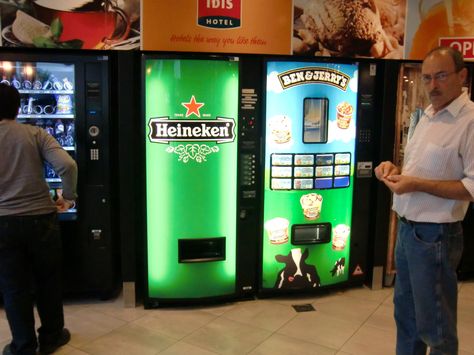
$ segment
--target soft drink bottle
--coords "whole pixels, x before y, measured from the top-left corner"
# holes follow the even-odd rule
[[[54,136],[56,139],[60,144],[60,145],[64,145],[64,130],[65,130],[63,122],[59,119],[58,119],[55,124],[54,129]]]
[[[51,120],[47,120],[49,121],[46,121],[46,125],[45,129],[47,132],[49,134],[53,136],[54,136],[54,131],[53,124]]]
[[[74,146],[74,131],[75,133],[74,123],[72,122],[70,122],[66,124],[66,132],[65,145],[68,146]]]

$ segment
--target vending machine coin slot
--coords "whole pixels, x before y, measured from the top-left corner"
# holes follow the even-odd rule
[[[357,165],[357,177],[360,178],[368,178],[372,177],[373,165],[373,163],[371,162],[358,162]]]
[[[92,137],[96,137],[100,134],[100,130],[99,127],[98,127],[94,125],[94,126],[89,127],[89,130],[88,131],[90,136]]]
[[[101,240],[102,236],[102,230],[100,229],[92,229],[91,231],[92,239],[95,241]]]
[[[90,243],[96,246],[97,247],[104,247],[106,244],[105,231],[101,229],[97,228],[95,228],[90,230]]]

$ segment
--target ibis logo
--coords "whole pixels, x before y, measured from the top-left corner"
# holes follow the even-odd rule
[[[229,29],[241,27],[241,0],[198,0],[198,25],[209,28],[218,29]]]

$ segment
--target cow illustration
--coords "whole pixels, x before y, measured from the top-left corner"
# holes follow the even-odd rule
[[[330,272],[333,277],[343,275],[345,270],[345,259],[344,257],[340,257],[335,263],[333,267]]]
[[[293,248],[288,255],[276,255],[275,258],[278,262],[285,263],[285,267],[278,273],[274,288],[282,289],[293,289],[314,288],[320,286],[320,278],[314,265],[305,264],[309,254],[308,247],[302,254],[301,248]]]

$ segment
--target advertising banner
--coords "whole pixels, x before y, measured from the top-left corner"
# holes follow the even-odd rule
[[[148,296],[155,298],[199,298],[230,294],[235,291],[236,273],[237,148],[238,84],[239,62],[229,60],[208,60],[146,59],[145,63],[146,167]]]
[[[417,59],[422,60],[429,51],[431,49],[441,45],[445,45],[450,46],[460,51],[467,60],[474,60],[474,1],[470,0],[419,0],[408,2],[407,37],[407,45],[406,57],[409,59]]]
[[[294,0],[294,7],[292,49],[294,55],[356,57],[369,57],[393,59],[402,59],[405,42],[404,38],[406,11],[406,0],[310,0]]]
[[[152,50],[207,52],[273,54],[291,54],[291,25],[292,0],[269,1],[263,0],[186,0],[166,1],[142,0],[143,10],[143,50]]]
[[[295,62],[268,62],[267,67],[266,114],[264,199],[264,228],[262,238],[263,251],[262,272],[262,288],[275,290],[296,289],[310,289],[342,282],[348,280],[349,270],[354,169],[357,108],[358,66],[353,64],[309,63]]]
[[[9,47],[31,47],[61,49],[140,49],[140,0],[5,0],[0,2],[1,45]]]

